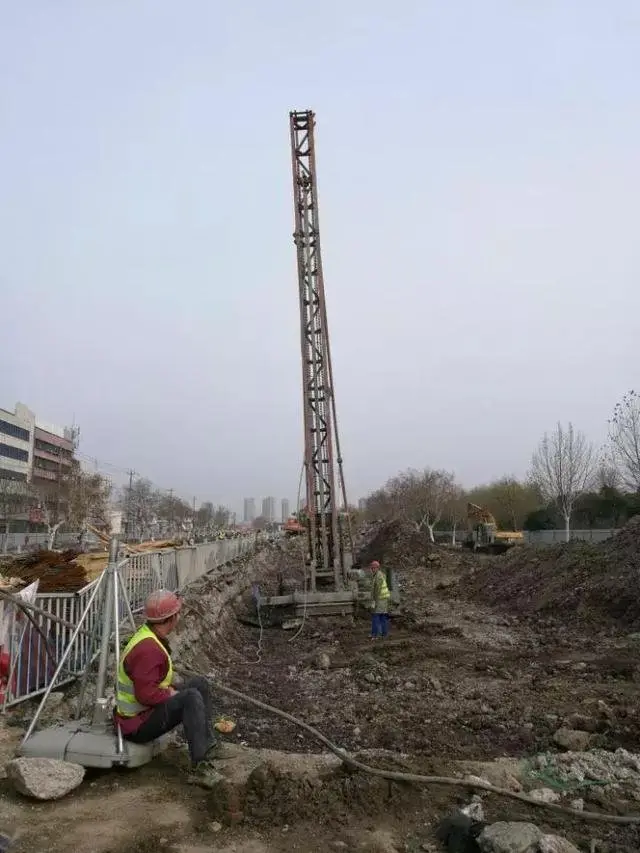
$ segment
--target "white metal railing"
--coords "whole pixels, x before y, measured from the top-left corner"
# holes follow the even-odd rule
[[[37,594],[34,605],[48,615],[32,613],[33,623],[16,607],[5,603],[4,610],[0,609],[0,686],[0,711],[43,693],[49,685],[58,661],[66,649],[85,609],[98,578],[75,593]],[[178,563],[181,558],[192,563],[185,575],[189,581],[256,549],[259,540],[255,535],[204,543],[186,548],[139,554],[124,560],[120,565],[120,574],[126,597],[121,592],[119,613],[125,618],[129,606],[134,613],[142,611],[145,599],[152,591],[163,588],[178,591],[182,581]],[[93,601],[81,632],[76,639],[65,669],[57,684],[61,686],[74,679],[84,671],[90,658],[96,658],[102,629],[100,593]]]

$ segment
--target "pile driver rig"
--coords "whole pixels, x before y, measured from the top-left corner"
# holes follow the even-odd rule
[[[294,241],[296,245],[300,310],[304,435],[304,463],[306,478],[306,518],[308,530],[310,586],[312,592],[316,592],[318,584],[333,586],[336,591],[346,588],[352,541],[337,419],[320,242],[314,130],[316,117],[312,111],[290,112],[290,126],[295,224]]]
[[[358,596],[357,582],[352,579],[353,541],[345,484],[338,428],[320,242],[315,145],[315,113],[307,110],[290,112],[290,130],[295,223],[294,240],[297,258],[302,374],[304,440],[304,466],[306,493],[303,523],[306,527],[307,557],[306,562],[307,580],[305,592],[276,596],[261,601],[269,607],[293,608],[296,613],[352,613]]]

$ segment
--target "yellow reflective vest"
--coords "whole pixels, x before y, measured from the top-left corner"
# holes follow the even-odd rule
[[[146,710],[147,706],[143,705],[137,701],[133,682],[126,673],[124,663],[128,654],[137,644],[146,639],[153,639],[162,649],[168,660],[168,671],[164,679],[158,686],[164,689],[168,688],[172,685],[173,677],[173,668],[171,658],[166,648],[153,631],[145,624],[138,629],[128,642],[121,656],[118,673],[118,679],[116,701],[117,712],[123,717],[133,717]]]
[[[384,571],[381,569],[376,572],[374,576],[373,581],[372,593],[374,601],[380,601],[388,599],[390,596],[390,592],[386,580],[386,576]]]

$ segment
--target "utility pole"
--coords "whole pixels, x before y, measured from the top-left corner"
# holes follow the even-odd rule
[[[173,496],[174,490],[169,488],[168,492],[169,498],[169,510],[170,516],[169,523],[170,527],[169,531],[169,535],[172,536],[174,535],[174,511]]]

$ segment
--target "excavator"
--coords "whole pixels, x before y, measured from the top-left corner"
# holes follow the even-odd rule
[[[469,532],[463,543],[464,547],[479,553],[502,554],[513,547],[524,543],[524,537],[522,531],[499,531],[495,517],[485,508],[472,503],[467,503],[467,516],[469,524]]]

